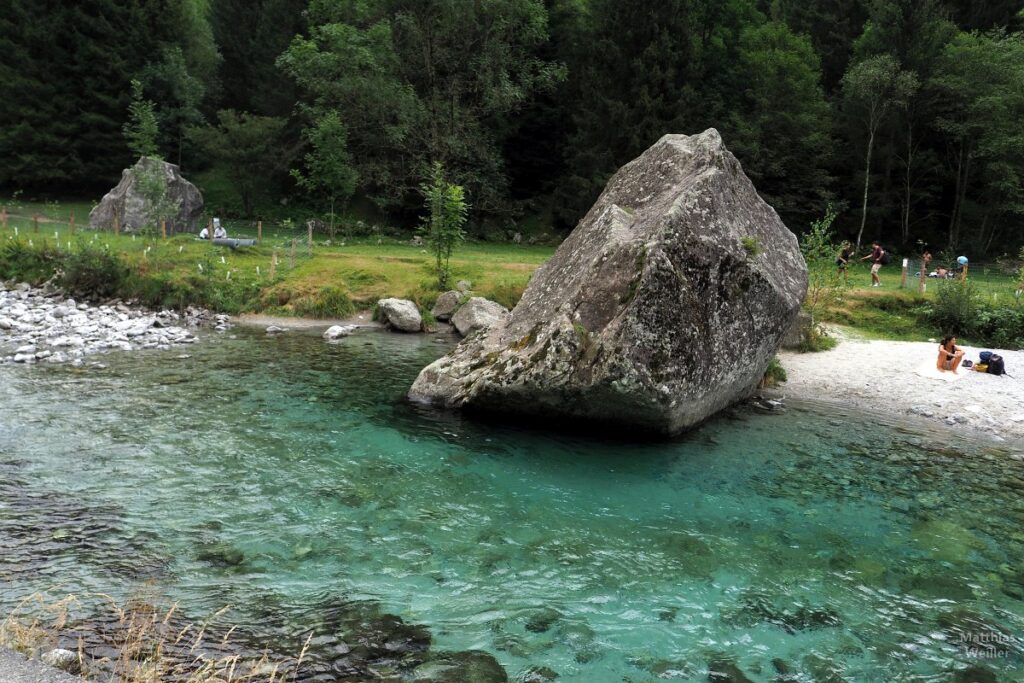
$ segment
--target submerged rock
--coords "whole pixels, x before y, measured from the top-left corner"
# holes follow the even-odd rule
[[[377,305],[381,321],[394,330],[405,332],[419,332],[422,328],[422,318],[415,303],[406,299],[390,298],[379,300]]]
[[[611,179],[600,199],[547,263],[536,272],[521,300],[508,318],[462,342],[455,350],[423,370],[408,393],[411,399],[445,406],[537,415],[549,418],[568,417],[639,426],[661,434],[680,433],[753,392],[798,311],[807,287],[807,271],[795,238],[757,192],[715,130],[694,136],[667,135]]]
[[[334,340],[348,336],[354,332],[357,328],[355,325],[333,325],[323,332],[323,338],[330,340]]]
[[[994,672],[981,666],[975,665],[971,665],[965,669],[957,670],[954,674],[952,679],[953,683],[998,683],[998,678]]]
[[[461,652],[448,653],[444,652],[438,653],[429,661],[419,666],[414,670],[413,680],[422,683],[505,683],[508,679],[506,672],[492,655],[481,651],[470,650]]]
[[[140,176],[144,173],[153,173],[164,178],[167,185],[167,199],[178,207],[176,214],[167,221],[168,232],[195,232],[204,207],[202,195],[196,187],[182,176],[178,166],[158,159],[143,157],[131,168],[124,170],[119,184],[105,195],[100,202],[89,214],[90,226],[95,229],[110,229],[116,219],[122,231],[129,232],[152,226],[151,207],[140,189]]]
[[[196,553],[196,559],[216,566],[229,567],[239,566],[244,562],[245,558],[244,553],[228,543],[221,542],[203,544],[198,547]]]
[[[722,657],[714,659],[709,663],[709,668],[707,680],[714,683],[754,683],[739,667],[733,660]]]
[[[525,625],[525,630],[535,633],[542,633],[548,631],[554,623],[558,621],[562,616],[560,612],[551,608],[544,608],[531,615]]]
[[[559,678],[559,674],[548,667],[531,667],[517,677],[517,683],[549,683]]]

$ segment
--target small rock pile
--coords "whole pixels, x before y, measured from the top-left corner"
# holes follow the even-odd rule
[[[228,315],[214,315],[207,311],[190,307],[182,314],[167,310],[154,312],[128,305],[118,300],[97,306],[76,302],[58,290],[33,288],[25,283],[15,285],[0,282],[0,363],[9,362],[29,364],[39,362],[81,364],[85,356],[112,350],[131,351],[139,349],[170,350],[173,346],[196,343],[197,339],[191,329],[207,322],[220,331],[229,329]]]

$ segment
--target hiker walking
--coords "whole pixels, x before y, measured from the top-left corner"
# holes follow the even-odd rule
[[[871,259],[872,264],[871,271],[872,287],[880,287],[880,279],[878,274],[882,266],[885,252],[876,240],[872,244],[872,252],[859,260],[863,261]]]

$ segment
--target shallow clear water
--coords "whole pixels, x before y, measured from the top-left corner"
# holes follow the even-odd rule
[[[1024,464],[1008,457],[1019,445],[995,448],[823,406],[792,406],[780,416],[739,409],[674,442],[639,444],[498,427],[417,408],[403,394],[420,368],[448,348],[427,337],[370,333],[327,344],[309,335],[268,337],[242,331],[191,347],[188,358],[160,352],[101,357],[107,368],[0,366],[0,558],[0,609],[38,588],[128,594],[153,585],[192,615],[205,615],[231,603],[234,622],[268,636],[314,630],[331,600],[371,600],[410,623],[428,626],[435,648],[488,650],[515,676],[532,666],[546,666],[568,681],[706,680],[709,664],[731,659],[753,681],[775,681],[784,665],[793,681],[948,681],[953,670],[980,665],[1009,681],[1024,676],[1024,490]]]

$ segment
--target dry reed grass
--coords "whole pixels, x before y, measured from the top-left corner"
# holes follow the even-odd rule
[[[211,627],[230,607],[222,608],[205,621],[197,623],[181,618],[176,604],[160,608],[153,599],[132,598],[121,604],[109,595],[95,594],[85,596],[67,595],[55,600],[45,593],[34,593],[18,603],[0,624],[0,644],[34,658],[58,646],[74,642],[82,676],[87,680],[114,683],[282,683],[295,680],[308,651],[312,635],[308,637],[297,657],[282,659],[236,647],[231,640],[237,629],[218,627],[215,633]],[[80,612],[101,609],[101,616],[83,617]],[[96,641],[102,641],[104,655],[97,657]]]

